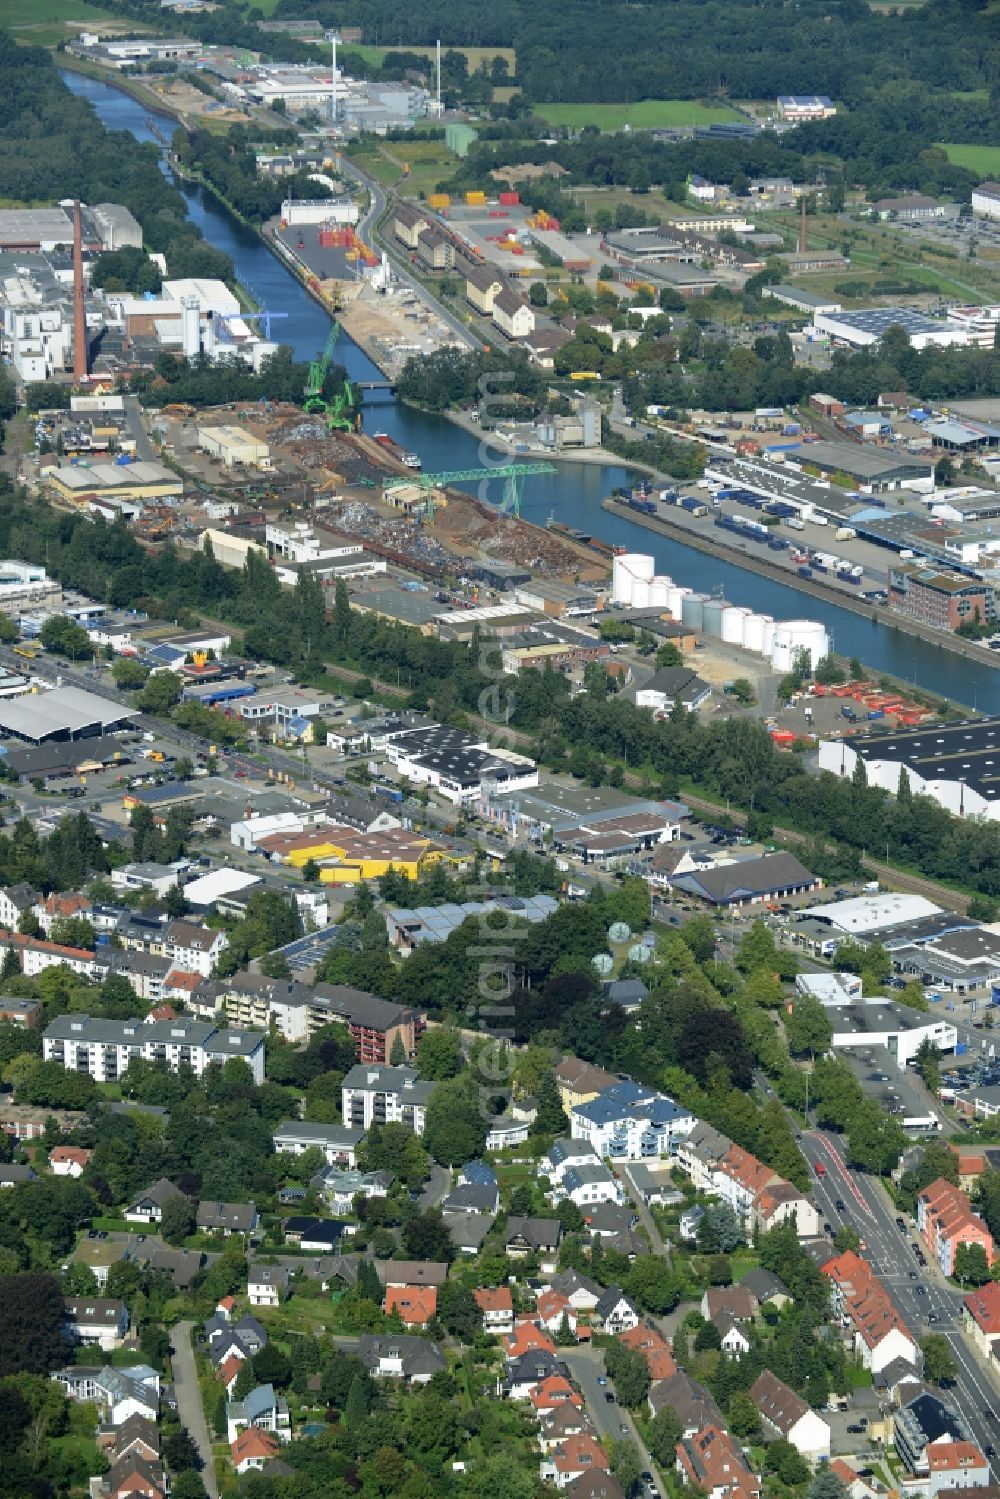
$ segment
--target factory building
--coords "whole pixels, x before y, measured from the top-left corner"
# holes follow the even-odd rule
[[[890,328],[900,327],[908,334],[911,346],[918,351],[930,346],[964,346],[968,343],[967,329],[952,321],[931,317],[915,308],[897,307],[880,307],[833,313],[817,313],[814,317],[814,331],[853,348],[865,348],[877,343]]]
[[[906,769],[912,795],[928,795],[953,814],[1000,822],[1000,752],[1000,717],[934,724],[923,728],[860,736],[849,743],[835,739],[819,742],[819,767],[847,779],[853,775],[858,759],[863,759],[869,784],[897,793],[901,770]]]

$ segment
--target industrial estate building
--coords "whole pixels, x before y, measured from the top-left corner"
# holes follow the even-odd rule
[[[820,740],[819,767],[849,779],[859,759],[863,760],[869,784],[879,786],[894,794],[898,791],[901,771],[906,770],[912,794],[928,795],[955,815],[1000,820],[1000,752],[1000,716],[864,735],[845,740]]]

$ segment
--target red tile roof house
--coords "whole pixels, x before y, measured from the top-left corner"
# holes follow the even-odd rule
[[[918,1344],[885,1289],[868,1264],[851,1250],[828,1260],[820,1269],[830,1282],[831,1306],[845,1329],[850,1329],[854,1348],[865,1368],[876,1374],[900,1356],[915,1367],[919,1366]]]
[[[595,1470],[610,1471],[610,1461],[602,1446],[590,1435],[586,1433],[567,1438],[545,1455],[540,1466],[540,1475],[543,1481],[553,1482],[557,1488],[564,1488],[581,1475]]]
[[[567,1298],[552,1290],[539,1292],[533,1319],[539,1326],[554,1334],[558,1332],[565,1316],[570,1331],[578,1336],[577,1313]]]
[[[992,1356],[996,1342],[1000,1337],[1000,1283],[989,1281],[982,1287],[966,1296],[963,1303],[963,1322],[984,1357],[988,1359]]]
[[[989,1265],[997,1256],[992,1236],[985,1224],[972,1210],[967,1198],[961,1190],[939,1177],[919,1194],[917,1202],[917,1228],[943,1274],[953,1275],[956,1251],[961,1244],[980,1244],[985,1253]]]
[[[676,1469],[691,1485],[712,1499],[761,1499],[761,1483],[748,1464],[741,1449],[729,1433],[715,1426],[709,1426],[676,1444]]]
[[[90,1158],[91,1150],[65,1145],[58,1145],[50,1151],[49,1164],[54,1176],[80,1178]]]
[[[384,1308],[387,1315],[396,1311],[406,1326],[425,1326],[435,1316],[437,1304],[437,1287],[391,1287],[386,1288]]]
[[[230,1354],[219,1366],[214,1376],[224,1385],[227,1396],[232,1399],[236,1382],[243,1366],[244,1360],[236,1354]]]
[[[927,1492],[929,1499],[934,1499],[942,1489],[978,1489],[990,1483],[990,1465],[982,1451],[971,1441],[944,1440],[928,1444],[926,1451],[928,1466]]]
[[[583,1402],[581,1396],[563,1375],[551,1375],[544,1379],[529,1392],[529,1400],[538,1414],[567,1405],[582,1408]]]
[[[488,1287],[476,1289],[473,1294],[482,1314],[483,1328],[484,1332],[498,1336],[511,1333],[514,1329],[514,1319],[512,1295],[509,1285],[495,1288]]]
[[[231,1445],[231,1458],[237,1473],[241,1475],[252,1470],[261,1470],[265,1462],[277,1455],[280,1450],[278,1439],[270,1433],[253,1427],[248,1427],[242,1431]]]
[[[672,1354],[670,1344],[656,1327],[641,1324],[619,1335],[618,1341],[633,1350],[642,1353],[647,1362],[651,1381],[656,1381],[669,1378],[677,1372],[677,1365]]]
[[[525,1353],[543,1350],[555,1354],[555,1344],[548,1333],[532,1324],[521,1324],[513,1334],[506,1336],[503,1340],[504,1352],[508,1359],[516,1358]]]

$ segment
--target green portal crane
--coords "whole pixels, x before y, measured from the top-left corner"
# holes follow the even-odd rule
[[[347,378],[330,402],[323,396],[323,389],[333,358],[340,331],[339,321],[334,320],[321,358],[310,363],[304,394],[303,406],[306,412],[322,414],[331,430],[349,430],[356,424],[351,414],[356,404],[354,392],[350,382]]]
[[[426,510],[429,517],[433,518],[434,509],[432,491],[449,485],[472,481],[499,479],[504,481],[503,495],[499,507],[500,511],[510,511],[516,516],[520,516],[523,481],[526,476],[557,473],[557,467],[549,463],[515,463],[486,468],[474,468],[415,475],[407,483],[417,483],[421,489],[427,491]]]

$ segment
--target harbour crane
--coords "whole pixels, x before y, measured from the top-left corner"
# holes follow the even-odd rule
[[[333,358],[340,331],[340,323],[334,319],[322,356],[310,363],[304,393],[304,410],[309,413],[322,414],[330,430],[349,430],[359,424],[359,419],[355,411],[355,394],[349,379],[345,379],[333,397],[328,401],[323,394],[323,389]]]
[[[543,462],[530,463],[515,463],[486,468],[482,467],[416,475],[406,483],[417,483],[420,489],[426,493],[424,508],[429,519],[433,521],[434,509],[433,492],[452,484],[474,481],[500,479],[504,480],[504,488],[499,510],[520,516],[524,477],[533,475],[552,474],[558,471],[555,465]]]

